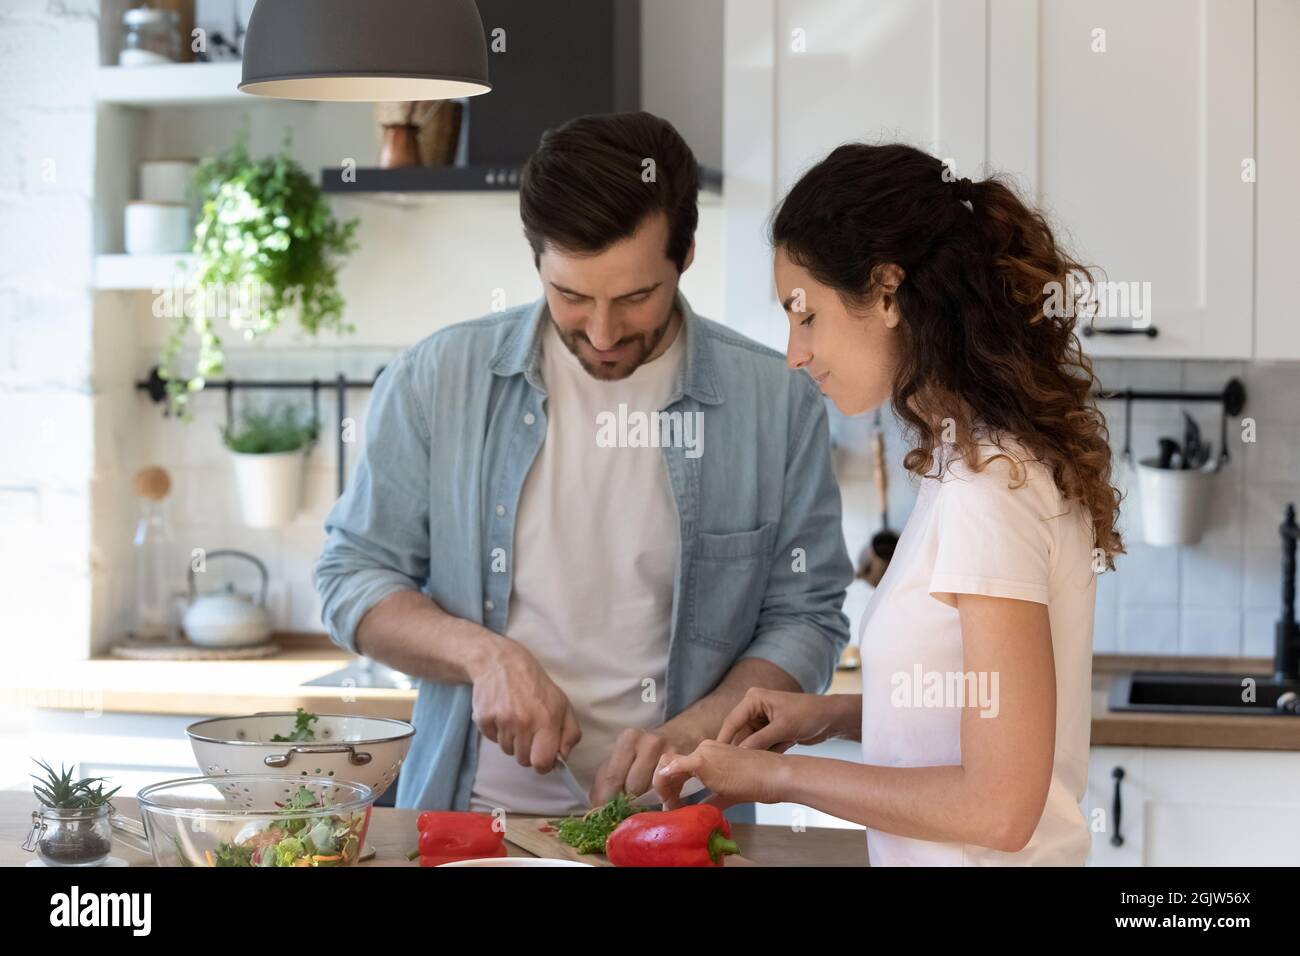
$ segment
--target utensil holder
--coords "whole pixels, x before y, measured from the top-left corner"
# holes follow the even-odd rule
[[[1184,470],[1160,468],[1155,458],[1145,458],[1136,463],[1144,541],[1150,545],[1163,547],[1193,545],[1201,540],[1207,524],[1210,500],[1215,488],[1219,468],[1217,460],[1199,469]]]

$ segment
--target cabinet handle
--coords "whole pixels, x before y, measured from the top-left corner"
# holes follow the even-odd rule
[[[1124,839],[1121,833],[1122,802],[1121,797],[1121,782],[1125,775],[1124,769],[1117,765],[1111,773],[1114,780],[1114,788],[1112,806],[1113,832],[1110,840],[1111,846],[1118,847],[1123,845]]]
[[[1149,326],[1142,328],[1136,328],[1124,326],[1106,327],[1098,328],[1089,323],[1082,326],[1080,331],[1084,337],[1091,337],[1098,334],[1111,335],[1144,335],[1150,338],[1156,338],[1159,330],[1154,326]]]

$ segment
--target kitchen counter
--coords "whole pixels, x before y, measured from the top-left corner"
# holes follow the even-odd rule
[[[344,711],[360,715],[410,719],[416,690],[303,686],[305,682],[335,671],[356,659],[319,634],[283,634],[275,636],[283,651],[273,658],[243,661],[142,661],[105,657],[36,669],[8,668],[0,675],[0,704],[71,710],[99,709],[105,712],[205,716],[231,715],[261,711],[292,711],[299,707],[318,714]],[[1268,674],[1273,663],[1267,658],[1100,655],[1094,656],[1093,683],[1092,745],[1284,750],[1300,751],[1300,719],[1288,717],[1110,712],[1106,698],[1114,675],[1123,671],[1148,670]],[[830,693],[861,693],[859,671],[836,671]]]
[[[1273,664],[1270,658],[1101,655],[1094,655],[1093,673],[1091,746],[1166,747],[1300,751],[1300,718],[1293,717],[1113,712],[1109,709],[1108,696],[1112,680],[1119,673],[1137,670],[1266,675],[1271,673]],[[859,671],[837,671],[830,692],[861,694],[861,680]]]
[[[0,704],[68,710],[100,710],[104,712],[198,716],[236,715],[260,711],[292,711],[299,707],[318,713],[346,712],[366,716],[409,719],[416,696],[416,690],[301,685],[345,666],[356,657],[336,647],[323,634],[278,634],[272,639],[283,648],[275,657],[240,661],[142,661],[107,656],[40,667],[7,667],[0,676]]]
[[[1178,657],[1135,657],[1108,655],[1094,658],[1093,691],[1092,746],[1123,746],[1300,751],[1300,718],[1293,716],[1244,716],[1228,714],[1184,714],[1111,711],[1107,702],[1111,684],[1117,673],[1132,671],[1222,673],[1260,676],[1272,674],[1272,658]]]
[[[759,865],[822,866],[863,866],[867,861],[865,838],[861,830],[811,828],[797,832],[786,826],[732,824],[733,836],[747,859]],[[375,847],[375,857],[358,865],[371,866],[418,867],[418,863],[406,860],[406,853],[416,846],[416,821],[419,811],[378,807],[373,812],[367,842]],[[0,866],[20,866],[35,858],[35,854],[22,850],[21,845],[31,827],[30,813],[38,804],[29,791],[0,792]],[[115,838],[112,854],[133,866],[153,866],[152,858]],[[134,798],[114,799],[114,804],[123,815],[140,819]],[[534,854],[508,843],[509,855],[526,857]]]

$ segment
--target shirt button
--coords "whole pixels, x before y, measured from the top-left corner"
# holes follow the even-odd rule
[[[523,422],[527,425],[531,425],[535,423],[536,419],[535,415],[531,412],[527,412],[523,417]]]
[[[495,513],[499,516],[504,516],[506,511],[504,505],[498,504],[495,509]]]
[[[493,611],[495,606],[493,601],[489,600],[484,600],[484,606],[485,610],[489,611]]]

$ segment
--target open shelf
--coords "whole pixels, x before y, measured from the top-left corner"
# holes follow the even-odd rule
[[[96,97],[99,102],[140,107],[150,107],[204,103],[215,104],[249,102],[267,103],[276,101],[239,92],[237,88],[242,76],[242,61],[212,63],[185,63],[135,67],[103,66],[98,69],[96,79]]]
[[[157,288],[169,288],[175,285],[178,276],[187,276],[193,272],[195,258],[192,254],[175,253],[159,255],[137,255],[115,254],[98,255],[95,259],[94,288],[98,290],[147,290]]]

